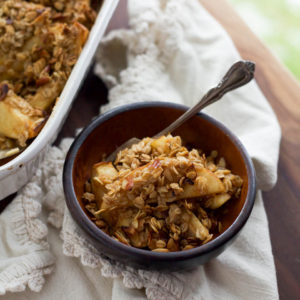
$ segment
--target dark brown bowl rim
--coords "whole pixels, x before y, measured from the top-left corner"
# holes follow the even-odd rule
[[[245,163],[248,177],[248,192],[243,206],[238,216],[230,227],[219,236],[206,244],[200,246],[190,250],[165,253],[149,251],[129,246],[115,240],[98,228],[88,217],[81,207],[76,196],[73,184],[73,177],[72,173],[74,161],[78,151],[86,139],[93,131],[96,128],[109,119],[121,113],[132,110],[136,110],[151,107],[167,107],[178,109],[184,111],[189,107],[180,104],[169,102],[154,102],[149,102],[135,103],[123,105],[109,111],[99,116],[83,129],[80,134],[76,137],[67,154],[63,171],[63,185],[65,196],[67,206],[72,216],[83,230],[89,235],[96,240],[107,245],[123,254],[131,255],[137,258],[145,259],[145,258],[157,261],[164,261],[185,260],[200,256],[213,251],[224,245],[236,235],[242,228],[249,217],[253,207],[256,193],[256,181],[255,170],[251,159],[245,148],[236,136],[220,122],[205,114],[200,111],[197,115],[211,123],[223,131],[233,142],[239,150]]]

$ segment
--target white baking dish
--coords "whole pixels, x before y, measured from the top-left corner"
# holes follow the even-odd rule
[[[46,124],[39,134],[29,146],[18,156],[4,165],[0,167],[0,200],[17,191],[31,179],[35,172],[39,164],[43,159],[48,149],[56,138],[71,107],[72,103],[87,72],[91,63],[96,50],[114,11],[118,3],[118,0],[104,0],[95,22],[90,32],[89,37],[77,61],[57,102],[54,107],[52,112]]]

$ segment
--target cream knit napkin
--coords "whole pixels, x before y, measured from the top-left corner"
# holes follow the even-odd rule
[[[61,178],[63,162],[71,140],[65,139],[60,148],[52,147],[43,164],[29,184],[21,190],[16,198],[0,216],[0,293],[9,299],[140,299],[146,296],[151,299],[278,299],[275,270],[269,236],[268,225],[260,191],[258,192],[251,217],[234,244],[216,259],[192,271],[168,273],[135,270],[105,258],[87,242],[65,208]],[[216,84],[231,64],[240,58],[228,35],[196,0],[156,0],[140,1],[129,0],[129,13],[131,30],[121,30],[113,32],[104,39],[98,52],[95,72],[110,86],[109,103],[103,110],[125,103],[149,100],[171,101],[191,105],[196,102],[207,89]],[[238,136],[245,145],[255,164],[259,189],[266,190],[275,185],[280,137],[280,128],[273,112],[254,81],[246,86],[225,96],[223,100],[208,108],[206,112],[222,122]],[[55,265],[56,271],[48,279],[43,289],[44,275],[51,273]],[[27,285],[31,289],[17,295],[9,292],[23,291]],[[58,236],[60,227],[63,244]],[[52,226],[46,227],[47,220]]]

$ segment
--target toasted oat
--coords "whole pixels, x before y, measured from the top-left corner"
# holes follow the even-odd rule
[[[157,249],[153,249],[152,251],[157,252],[162,252],[166,253],[170,251],[169,250],[165,248],[155,248]]]
[[[90,202],[95,200],[95,195],[93,193],[89,192],[85,192],[83,195],[83,197],[84,199],[89,201]]]

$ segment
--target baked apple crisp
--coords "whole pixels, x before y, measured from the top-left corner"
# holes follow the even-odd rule
[[[12,151],[17,152],[28,145],[28,140],[34,138],[39,132],[48,117],[55,102],[58,98],[66,82],[88,36],[89,30],[95,19],[95,12],[90,5],[90,0],[34,0],[30,1],[16,0],[1,1],[0,8],[0,159]]]
[[[93,166],[91,180],[86,183],[83,199],[87,212],[98,227],[118,241],[131,246],[161,252],[187,250],[206,243],[222,230],[222,224],[218,217],[219,208],[232,198],[239,198],[243,181],[238,175],[234,175],[226,166],[225,158],[218,158],[218,153],[214,150],[207,158],[201,150],[195,149],[189,150],[183,145],[180,136],[167,135],[157,139],[147,138],[134,145],[119,152],[114,162],[99,162]]]

